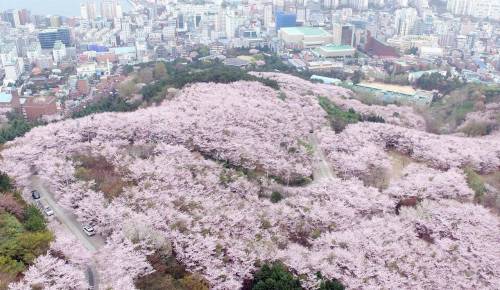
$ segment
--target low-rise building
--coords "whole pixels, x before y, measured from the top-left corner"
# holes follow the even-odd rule
[[[433,58],[442,57],[443,55],[443,49],[438,47],[430,47],[424,46],[419,48],[419,56],[422,58]]]
[[[301,49],[308,48],[315,48],[333,42],[333,36],[325,30],[321,28],[315,27],[284,27],[279,30],[279,36],[282,41],[287,48]]]
[[[432,101],[434,93],[429,91],[417,90],[414,89],[410,86],[404,86],[381,83],[375,83],[377,82],[369,83],[364,82],[356,85],[355,84],[356,88],[367,91],[373,93],[376,97],[385,102],[390,103],[413,104],[421,106],[429,106]]]
[[[24,115],[27,119],[31,121],[35,121],[40,119],[44,117],[55,115],[59,112],[59,107],[57,103],[56,97],[52,96],[40,96],[38,97],[31,97],[27,99],[22,105],[22,110]]]
[[[317,56],[325,58],[339,58],[350,57],[354,56],[356,50],[351,46],[347,45],[338,45],[331,43],[330,44],[324,45],[317,48],[313,51]]]

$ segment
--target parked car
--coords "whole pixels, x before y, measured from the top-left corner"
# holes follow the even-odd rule
[[[36,199],[40,199],[41,196],[39,192],[35,190],[34,189],[31,193],[33,199],[38,200]]]
[[[51,216],[55,214],[54,213],[52,209],[48,206],[47,205],[44,209],[44,211],[47,216]]]
[[[85,226],[83,228],[84,233],[88,236],[93,236],[95,235],[95,231],[93,227],[89,225]]]

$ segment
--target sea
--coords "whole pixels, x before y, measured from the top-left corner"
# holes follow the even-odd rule
[[[80,4],[87,1],[77,0],[0,0],[0,12],[5,10],[12,9],[26,9],[30,10],[32,15],[57,15],[69,17],[76,16],[80,16]],[[126,0],[120,0],[122,7],[124,12],[130,11],[131,7],[130,3]]]

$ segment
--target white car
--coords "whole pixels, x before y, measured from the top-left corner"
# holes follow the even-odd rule
[[[54,213],[52,209],[48,206],[44,208],[44,211],[47,216],[51,216],[55,214]]]
[[[84,233],[88,236],[94,236],[95,234],[94,228],[91,226],[84,226],[83,229]]]

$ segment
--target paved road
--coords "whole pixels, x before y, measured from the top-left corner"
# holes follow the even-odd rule
[[[41,199],[45,201],[52,209],[57,220],[61,222],[82,244],[86,248],[92,253],[97,252],[105,243],[103,238],[97,235],[92,237],[87,236],[82,230],[82,226],[78,221],[75,215],[68,211],[58,205],[50,191],[44,186],[42,181],[36,176],[30,176],[31,187],[41,193]],[[98,289],[98,279],[97,272],[94,265],[90,263],[87,270],[87,277],[89,280],[89,285],[94,289]]]
[[[332,169],[327,160],[323,151],[319,145],[319,141],[316,135],[313,132],[309,137],[310,142],[313,148],[314,153],[313,160],[313,178],[315,182],[325,179],[331,180],[334,179],[335,175]]]

